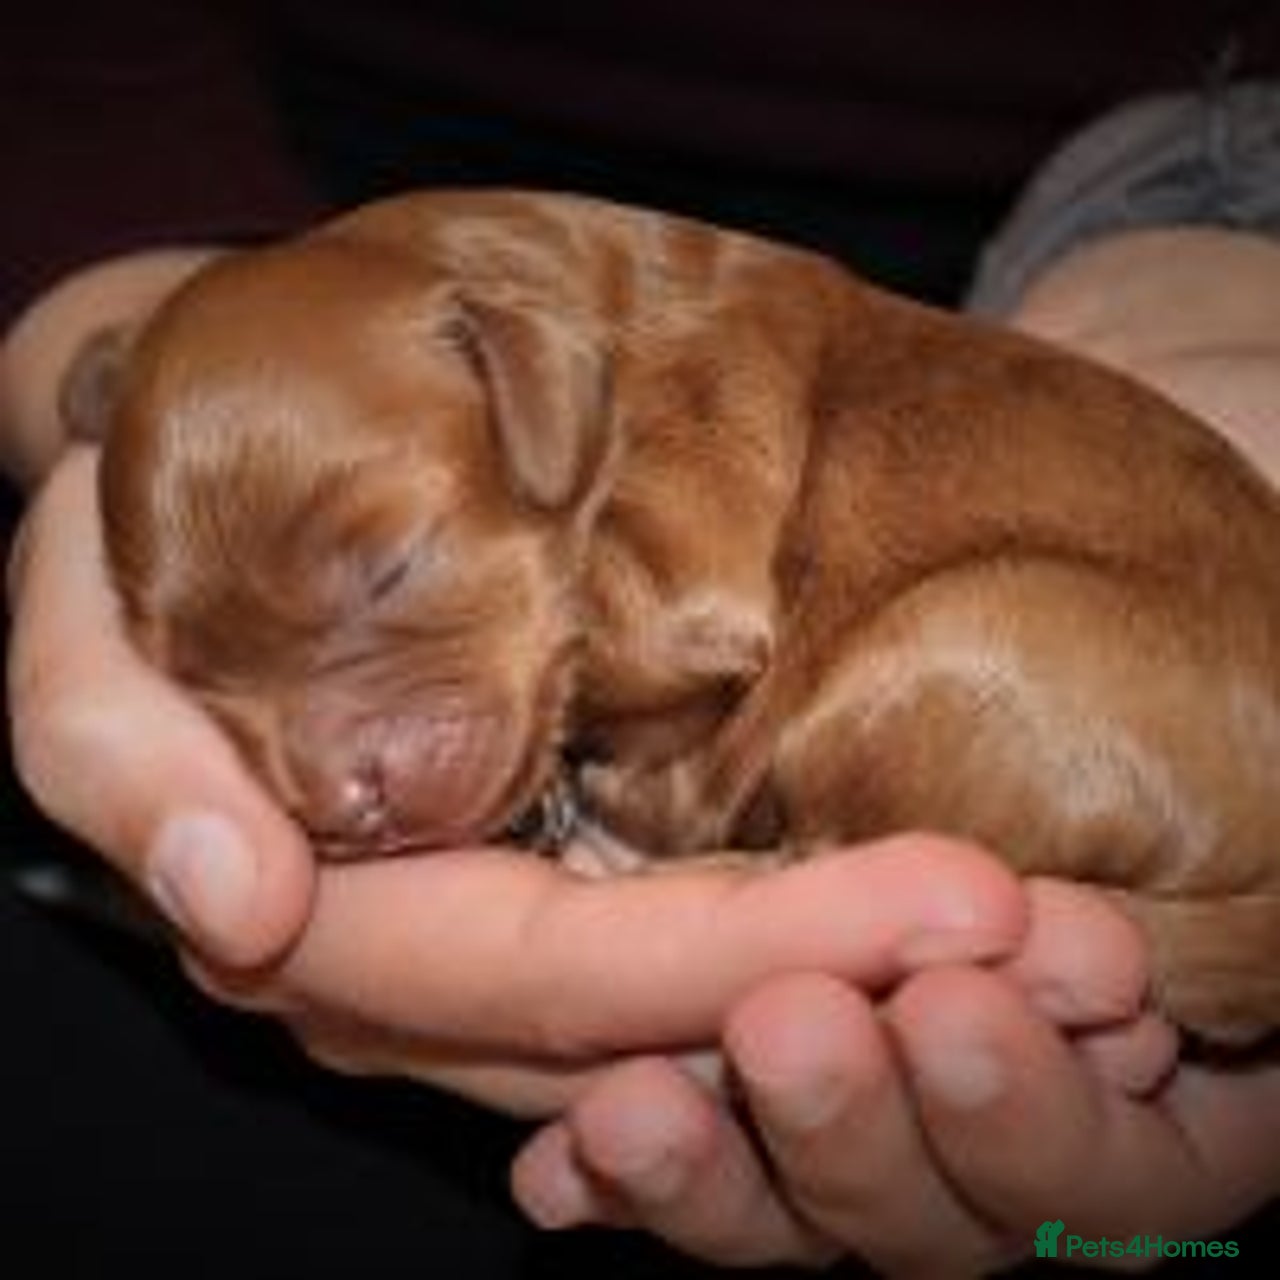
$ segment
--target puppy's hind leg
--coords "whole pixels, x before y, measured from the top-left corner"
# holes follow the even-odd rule
[[[927,829],[972,838],[1006,858],[1020,872],[1061,876],[1113,887],[1151,937],[1159,992],[1173,1016],[1200,1029],[1280,1022],[1280,677],[1276,631],[1252,597],[1223,585],[1212,608],[1188,600],[1186,587],[1041,556],[975,561],[924,579],[848,635],[813,696],[782,732],[772,779],[792,839],[802,843],[858,840],[905,829]]]

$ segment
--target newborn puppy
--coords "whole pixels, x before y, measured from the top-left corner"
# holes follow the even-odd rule
[[[602,849],[676,855],[731,847],[798,853],[908,827],[975,837],[1021,869],[1109,885],[1151,935],[1164,1005],[1188,1027],[1233,1039],[1280,1023],[1280,500],[1221,439],[1152,392],[1049,347],[897,298],[808,253],[662,215],[566,196],[460,192],[409,195],[365,207],[279,246],[228,255],[186,284],[137,335],[115,335],[119,377],[104,379],[101,358],[71,374],[67,402],[80,430],[105,429],[101,492],[110,567],[141,651],[194,691],[326,856],[369,856],[500,837],[568,794]]]

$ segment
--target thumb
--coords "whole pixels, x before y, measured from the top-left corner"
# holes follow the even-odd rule
[[[24,785],[47,815],[96,850],[144,892],[193,946],[226,965],[245,967],[266,963],[291,945],[308,914],[313,886],[312,860],[300,833],[253,781],[225,736],[192,700],[139,657],[128,642],[105,568],[97,503],[95,450],[75,449],[56,467],[25,518],[10,566],[9,702],[15,766]]]

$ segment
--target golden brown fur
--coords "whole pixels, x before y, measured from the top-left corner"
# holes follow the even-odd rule
[[[1020,868],[1111,885],[1151,932],[1166,1005],[1188,1025],[1227,1036],[1280,1022],[1280,502],[1263,481],[1212,432],[1136,384],[1042,345],[893,297],[813,255],[676,219],[564,196],[434,192],[372,204],[285,245],[229,256],[198,276],[142,332],[124,368],[104,454],[103,495],[110,560],[139,644],[204,698],[325,851],[351,855],[495,835],[567,771],[596,821],[637,847],[670,854],[741,845],[801,850],[905,827],[938,829],[981,839]]]

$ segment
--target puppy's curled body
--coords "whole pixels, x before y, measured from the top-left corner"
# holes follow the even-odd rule
[[[109,563],[140,648],[199,695],[327,855],[356,856],[473,840],[503,832],[542,795],[567,787],[611,840],[656,856],[735,848],[805,851],[905,828],[930,828],[980,840],[1022,870],[1108,885],[1150,933],[1164,1005],[1187,1026],[1229,1040],[1280,1023],[1280,499],[1213,431],[1126,378],[1026,338],[898,298],[809,253],[668,216],[565,195],[429,191],[373,203],[278,246],[229,255],[198,274],[132,338],[112,395],[96,397],[105,430],[102,495]]]

